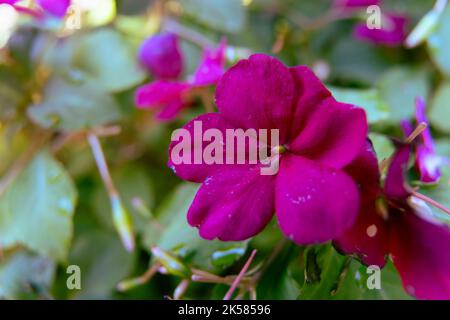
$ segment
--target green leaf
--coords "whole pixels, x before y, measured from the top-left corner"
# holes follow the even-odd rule
[[[115,290],[116,285],[122,280],[129,276],[132,271],[135,260],[135,256],[126,252],[118,238],[114,233],[110,233],[99,230],[88,230],[77,235],[69,257],[70,264],[79,265],[81,272],[81,291],[77,292],[71,292],[79,299],[107,299],[111,297]]]
[[[372,142],[379,161],[389,158],[393,153],[395,149],[391,141],[387,136],[375,133],[369,133],[369,138]]]
[[[295,300],[298,296],[300,292],[299,286],[292,276],[288,265],[297,257],[299,253],[299,247],[292,245],[287,245],[279,254],[276,258],[263,273],[261,280],[258,282],[257,291],[257,299],[276,299]],[[296,266],[300,268],[300,265]]]
[[[432,125],[437,129],[445,133],[450,134],[450,82],[445,82],[439,87],[434,96],[431,103],[429,114],[429,119]]]
[[[68,130],[80,130],[120,120],[121,114],[118,104],[95,80],[89,78],[81,72],[77,71],[73,71],[65,77],[54,76],[46,86],[44,94],[44,98],[42,102],[32,106],[28,109],[28,113],[31,119],[43,127],[48,128],[52,127],[54,128]]]
[[[381,100],[379,93],[376,89],[367,89],[363,90],[359,89],[348,89],[333,87],[329,87],[329,89],[333,94],[338,101],[355,105],[365,109],[367,116],[368,122],[372,124],[384,121],[389,118],[389,109],[386,103]]]
[[[241,0],[181,0],[180,4],[189,16],[193,17],[194,19],[210,28],[220,31],[232,33],[237,33],[244,28],[246,21],[246,13]]]
[[[340,275],[346,266],[348,258],[336,252],[336,250],[330,245],[322,245],[320,246],[313,246],[306,249],[304,254],[305,266],[305,282],[301,288],[300,294],[298,298],[302,300],[317,299],[329,299],[338,285]]]
[[[153,204],[154,190],[153,192],[151,181],[144,167],[136,165],[129,165],[112,171],[112,177],[117,187],[123,203],[127,211],[131,214],[135,228],[137,233],[142,233],[146,228],[146,220],[135,209],[131,204],[135,197],[139,198],[147,208]],[[99,182],[98,186],[94,193],[93,210],[94,213],[104,227],[112,231],[115,230],[113,224],[111,214],[110,202],[103,183]]]
[[[329,61],[334,78],[335,77],[346,82],[353,82],[357,81],[369,85],[371,85],[377,81],[381,75],[383,71],[389,68],[389,64],[380,52],[380,49],[370,44],[352,38],[347,35],[345,38],[338,38],[335,45],[332,49]]]
[[[381,270],[380,279],[381,289],[374,288],[370,290],[367,284],[368,278],[374,273],[368,273],[367,267],[353,259],[348,267],[342,275],[339,286],[332,299],[361,300],[375,299],[380,300],[407,300],[412,299],[403,289],[399,275],[392,263],[388,262],[385,267]]]
[[[416,97],[420,96],[427,100],[430,87],[429,80],[429,72],[425,69],[413,69],[405,67],[397,67],[391,69],[382,75],[377,85],[381,96],[386,102],[391,113],[389,120],[390,122],[395,124],[404,119],[408,119],[413,116],[415,108],[415,101]]]
[[[73,65],[78,68],[85,71],[110,92],[116,92],[128,89],[142,82],[146,76],[145,72],[139,67],[137,60],[137,54],[124,37],[117,32],[111,29],[100,29],[100,30],[87,34],[80,38],[77,44]]]
[[[24,88],[24,86],[21,80],[12,68],[0,65],[0,120],[8,120],[12,118],[16,115],[18,106],[25,101],[27,97]]]
[[[428,38],[428,48],[431,55],[434,60],[442,72],[448,76],[450,76],[450,8],[448,5],[447,7],[441,16],[439,21],[434,31]]]
[[[0,242],[2,247],[7,248],[21,243],[31,249],[60,261],[65,261],[73,232],[72,220],[77,194],[70,177],[62,166],[57,162],[45,151],[36,156],[32,162],[15,180],[8,188],[0,199]]]
[[[56,264],[47,257],[40,256],[23,251],[19,251],[9,257],[0,264],[0,298],[11,299],[24,299],[37,298],[42,294],[47,295],[53,281],[56,268]]]
[[[36,251],[61,261],[66,259],[68,249],[72,236],[72,220],[77,194],[71,179],[63,167],[46,152],[40,152],[32,162],[16,179],[5,192],[0,199],[0,243],[6,248],[18,244],[22,244]]]
[[[334,249],[332,245],[322,245],[307,248],[304,255],[305,265],[305,277],[304,284],[301,289],[299,299],[410,299],[403,288],[398,273],[390,262],[381,270],[380,279],[381,289],[369,289],[367,282],[368,278],[372,273],[367,272],[367,267],[363,265],[358,261],[340,254]]]
[[[177,188],[174,193],[165,202],[157,213],[157,215],[164,229],[160,238],[156,241],[156,245],[164,250],[172,252],[194,266],[209,270],[220,270],[231,265],[237,260],[244,255],[247,247],[247,242],[224,242],[216,240],[210,241],[202,239],[198,234],[198,229],[191,227],[187,222],[186,215],[189,208],[198,189],[198,185],[188,183],[184,183]],[[155,244],[154,233],[155,231],[153,227],[148,229],[149,234],[144,234],[144,246],[147,248]]]
[[[421,187],[420,192],[441,204],[446,208],[450,208],[450,196],[449,198],[450,190],[450,186],[448,182],[450,181],[450,167],[445,165],[441,166],[441,177],[439,183],[434,185],[425,185]],[[438,219],[450,225],[450,217],[448,214],[437,208],[429,205],[428,207],[431,209],[431,213]],[[449,143],[448,139],[445,143]]]

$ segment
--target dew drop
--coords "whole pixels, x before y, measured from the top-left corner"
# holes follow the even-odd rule
[[[376,236],[377,232],[378,232],[377,227],[377,226],[373,224],[371,225],[366,229],[366,233],[368,236],[368,237],[372,238]]]

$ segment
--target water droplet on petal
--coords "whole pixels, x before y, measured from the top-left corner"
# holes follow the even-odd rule
[[[371,225],[366,229],[366,234],[367,232],[368,237],[372,238],[375,237],[378,231],[377,226],[373,224]]]

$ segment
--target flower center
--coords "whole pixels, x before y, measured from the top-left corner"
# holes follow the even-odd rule
[[[272,157],[274,155],[279,155],[285,153],[287,150],[286,146],[283,145],[279,145],[274,147],[271,149],[271,153]]]
[[[388,205],[385,198],[381,197],[376,200],[376,211],[380,217],[381,216],[384,220],[387,220],[389,218],[389,214]]]

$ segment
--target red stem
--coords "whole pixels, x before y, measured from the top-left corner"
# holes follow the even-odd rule
[[[441,204],[434,200],[422,194],[415,191],[412,191],[412,194],[416,197],[443,211],[448,214],[450,214],[450,209],[447,208]]]
[[[242,269],[239,274],[234,281],[232,285],[226,294],[224,298],[224,300],[230,300],[231,297],[233,293],[239,284],[243,277],[247,271],[256,254],[257,250],[255,248],[252,253],[250,257]]]

